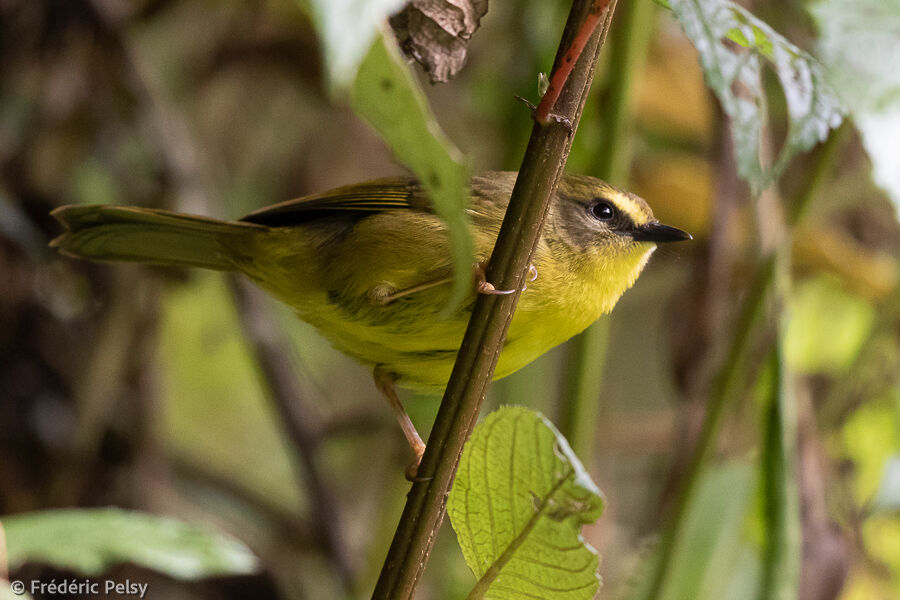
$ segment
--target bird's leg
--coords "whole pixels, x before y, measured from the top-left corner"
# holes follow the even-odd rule
[[[435,287],[452,283],[453,277],[447,277],[430,281],[401,290],[397,290],[386,284],[377,286],[370,291],[369,295],[371,302],[382,305],[386,305],[400,298]],[[486,260],[476,264],[475,271],[476,288],[479,293],[495,295],[510,295],[515,290],[497,290],[491,283],[486,281],[485,275],[486,267]],[[529,265],[529,283],[537,279],[537,271],[534,265]],[[524,284],[521,291],[525,291],[528,284]]]
[[[415,481],[417,471],[422,459],[426,446],[410,419],[401,402],[397,393],[395,385],[396,376],[380,366],[376,366],[373,373],[376,386],[389,402],[404,434],[415,455],[415,461],[407,467],[405,475],[408,480]]]
[[[517,290],[497,290],[491,282],[486,281],[486,261],[482,261],[477,264],[475,268],[476,286],[478,293],[494,295],[506,295],[514,293]],[[529,282],[535,281],[538,275],[537,270],[532,263],[529,267]],[[527,290],[527,283],[522,286],[521,291]]]
[[[437,279],[430,281],[408,288],[401,290],[396,290],[387,285],[380,286],[376,286],[369,294],[372,301],[378,304],[386,305],[398,299],[411,294],[453,282],[453,277],[447,277],[445,278]]]

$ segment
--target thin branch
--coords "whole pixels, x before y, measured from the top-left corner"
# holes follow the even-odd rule
[[[375,599],[398,600],[411,598],[424,568],[445,513],[445,503],[463,447],[475,424],[518,298],[518,293],[505,296],[481,295],[477,301],[429,439],[427,449],[419,470],[420,480],[413,485],[373,595]],[[571,127],[555,122],[544,124],[536,118],[528,146],[488,268],[487,279],[500,289],[522,289],[546,213],[562,172],[592,79],[596,58],[609,25],[615,4],[612,0],[603,25],[592,36],[553,109],[562,122],[569,121]],[[563,62],[564,49],[569,48],[594,4],[588,0],[575,0],[564,31],[554,70]]]
[[[263,384],[280,417],[280,421],[291,443],[299,478],[305,481],[310,502],[311,520],[317,538],[321,540],[326,553],[335,567],[339,580],[347,592],[351,591],[354,578],[350,554],[342,537],[343,530],[336,499],[327,485],[315,459],[321,426],[317,417],[305,404],[297,379],[296,371],[290,357],[289,345],[275,325],[274,315],[267,311],[260,291],[236,276],[230,276],[228,282],[244,335],[248,343]]]
[[[593,0],[587,15],[576,33],[564,55],[562,61],[558,61],[552,73],[548,87],[534,113],[534,117],[538,124],[543,125],[549,124],[551,120],[551,113],[574,67],[601,21],[605,10],[610,6],[610,0]]]
[[[780,323],[778,337],[769,359],[773,378],[763,412],[763,430],[760,467],[765,536],[763,540],[759,598],[765,600],[772,598],[794,598],[798,596],[801,555],[801,536],[797,460],[796,413],[793,390],[793,379],[785,361],[784,350],[783,323]],[[789,252],[780,252],[785,262],[789,260]]]

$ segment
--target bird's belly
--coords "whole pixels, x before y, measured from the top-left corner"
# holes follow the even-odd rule
[[[444,315],[450,286],[440,286],[400,298],[387,304],[373,303],[371,295],[355,290],[335,290],[326,276],[315,270],[301,271],[309,262],[290,259],[279,264],[280,269],[274,269],[271,260],[264,271],[257,273],[248,268],[243,271],[272,294],[293,308],[300,318],[316,327],[337,349],[364,364],[372,366],[378,365],[398,375],[397,383],[402,387],[427,391],[442,391],[449,378],[476,298],[474,290],[463,306],[448,316]],[[564,303],[557,301],[566,296],[557,289],[560,283],[540,275],[522,295],[495,371],[495,379],[507,376],[531,362],[545,352],[583,330],[604,312],[605,307],[597,301],[597,294],[591,289],[574,295],[582,301]],[[538,272],[550,272],[538,263]]]
[[[380,323],[350,318],[339,309],[325,312],[317,310],[312,314],[300,314],[301,318],[316,326],[332,343],[337,349],[367,365],[379,365],[398,376],[397,382],[401,387],[423,391],[442,392],[450,376],[471,312],[469,307],[446,318],[433,314],[413,316],[402,321],[400,326],[395,318],[386,319]],[[552,348],[580,332],[593,320],[581,319],[555,311],[525,309],[516,312],[494,374],[494,379],[502,378],[522,368]]]
[[[454,316],[448,319],[423,319],[415,323],[408,323],[400,331],[391,324],[371,324],[356,322],[336,323],[333,319],[320,324],[315,322],[315,318],[303,317],[318,327],[337,349],[363,363],[372,366],[378,365],[398,376],[397,382],[401,387],[426,391],[440,392],[447,382],[466,328],[467,319]]]
[[[531,311],[526,309],[517,311],[510,326],[494,375],[494,379],[499,379],[507,376],[522,368],[546,352],[581,332],[599,317],[599,313],[588,315],[574,311],[554,310],[541,310]]]
[[[397,384],[404,388],[434,392],[442,391],[448,380],[467,326],[474,300],[474,295],[466,305],[446,318],[441,313],[447,298],[442,294],[431,302],[423,302],[421,295],[383,306],[375,306],[361,298],[356,306],[345,301],[335,303],[326,293],[300,293],[264,281],[256,280],[274,295],[292,307],[300,318],[316,327],[339,351],[369,366],[379,365],[398,376]],[[599,316],[599,312],[533,301],[541,296],[539,289],[524,292],[512,322],[493,379],[502,378],[518,370],[552,348],[580,332]]]

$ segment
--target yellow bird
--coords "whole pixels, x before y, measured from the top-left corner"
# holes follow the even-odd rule
[[[435,215],[421,186],[412,178],[394,177],[356,184],[266,207],[234,222],[145,208],[106,206],[64,206],[52,213],[68,229],[51,243],[64,254],[82,259],[135,262],[240,272],[295,310],[298,316],[318,328],[340,351],[375,369],[377,386],[387,395],[419,460],[425,447],[398,401],[393,385],[422,390],[441,390],[447,382],[478,292],[503,293],[473,278],[472,292],[453,314],[445,316],[453,274],[446,224]],[[583,330],[613,307],[621,295],[634,283],[658,243],[691,239],[690,234],[658,222],[644,200],[590,176],[564,175],[552,201],[533,260],[532,280],[521,295],[494,377],[507,376]],[[517,173],[489,172],[471,178],[469,213],[478,271],[488,261],[501,224]]]

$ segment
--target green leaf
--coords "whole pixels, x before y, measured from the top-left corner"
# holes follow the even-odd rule
[[[789,42],[766,24],[741,7],[727,0],[669,0],[673,12],[700,55],[700,60],[707,82],[718,98],[731,123],[739,174],[750,183],[754,193],[758,193],[778,177],[792,157],[826,138],[830,129],[839,126],[844,111],[836,94],[826,81],[822,67],[812,57]],[[770,66],[778,78],[785,98],[788,114],[788,132],[782,148],[768,165],[761,162],[761,136],[768,123],[768,112],[762,80],[762,71],[766,65]]]
[[[117,563],[130,562],[182,579],[196,579],[215,575],[254,573],[258,568],[257,559],[245,545],[230,537],[204,526],[181,522],[171,518],[113,508],[56,510],[10,516],[3,519],[10,569],[15,569],[25,562],[38,562],[73,570],[84,575],[98,575]]]
[[[573,453],[564,437],[540,414],[525,408],[512,406],[499,409],[477,426],[461,457],[456,479],[448,500],[447,510],[467,563],[480,580],[468,598],[511,599],[549,597],[556,599],[592,599],[599,587],[598,555],[580,536],[581,525],[595,521],[603,511],[603,496]]]
[[[338,89],[346,89],[351,85],[359,67],[371,45],[379,34],[379,29],[389,16],[400,9],[406,4],[406,0],[297,0],[301,7],[310,12],[320,38],[326,67],[332,87]]]
[[[828,68],[829,79],[847,105],[861,134],[863,144],[873,163],[874,179],[890,196],[900,215],[900,171],[897,159],[900,149],[897,141],[900,137],[900,62],[900,0],[821,0],[810,5],[810,10],[820,30],[819,55]]]
[[[390,34],[386,33],[375,43],[361,66],[351,93],[352,108],[371,124],[392,149],[397,158],[412,170],[428,194],[438,215],[447,223],[456,275],[449,305],[453,307],[459,304],[470,290],[473,264],[472,242],[466,210],[468,203],[468,170],[462,162],[461,155],[442,132],[429,108],[422,92],[416,83]]]

